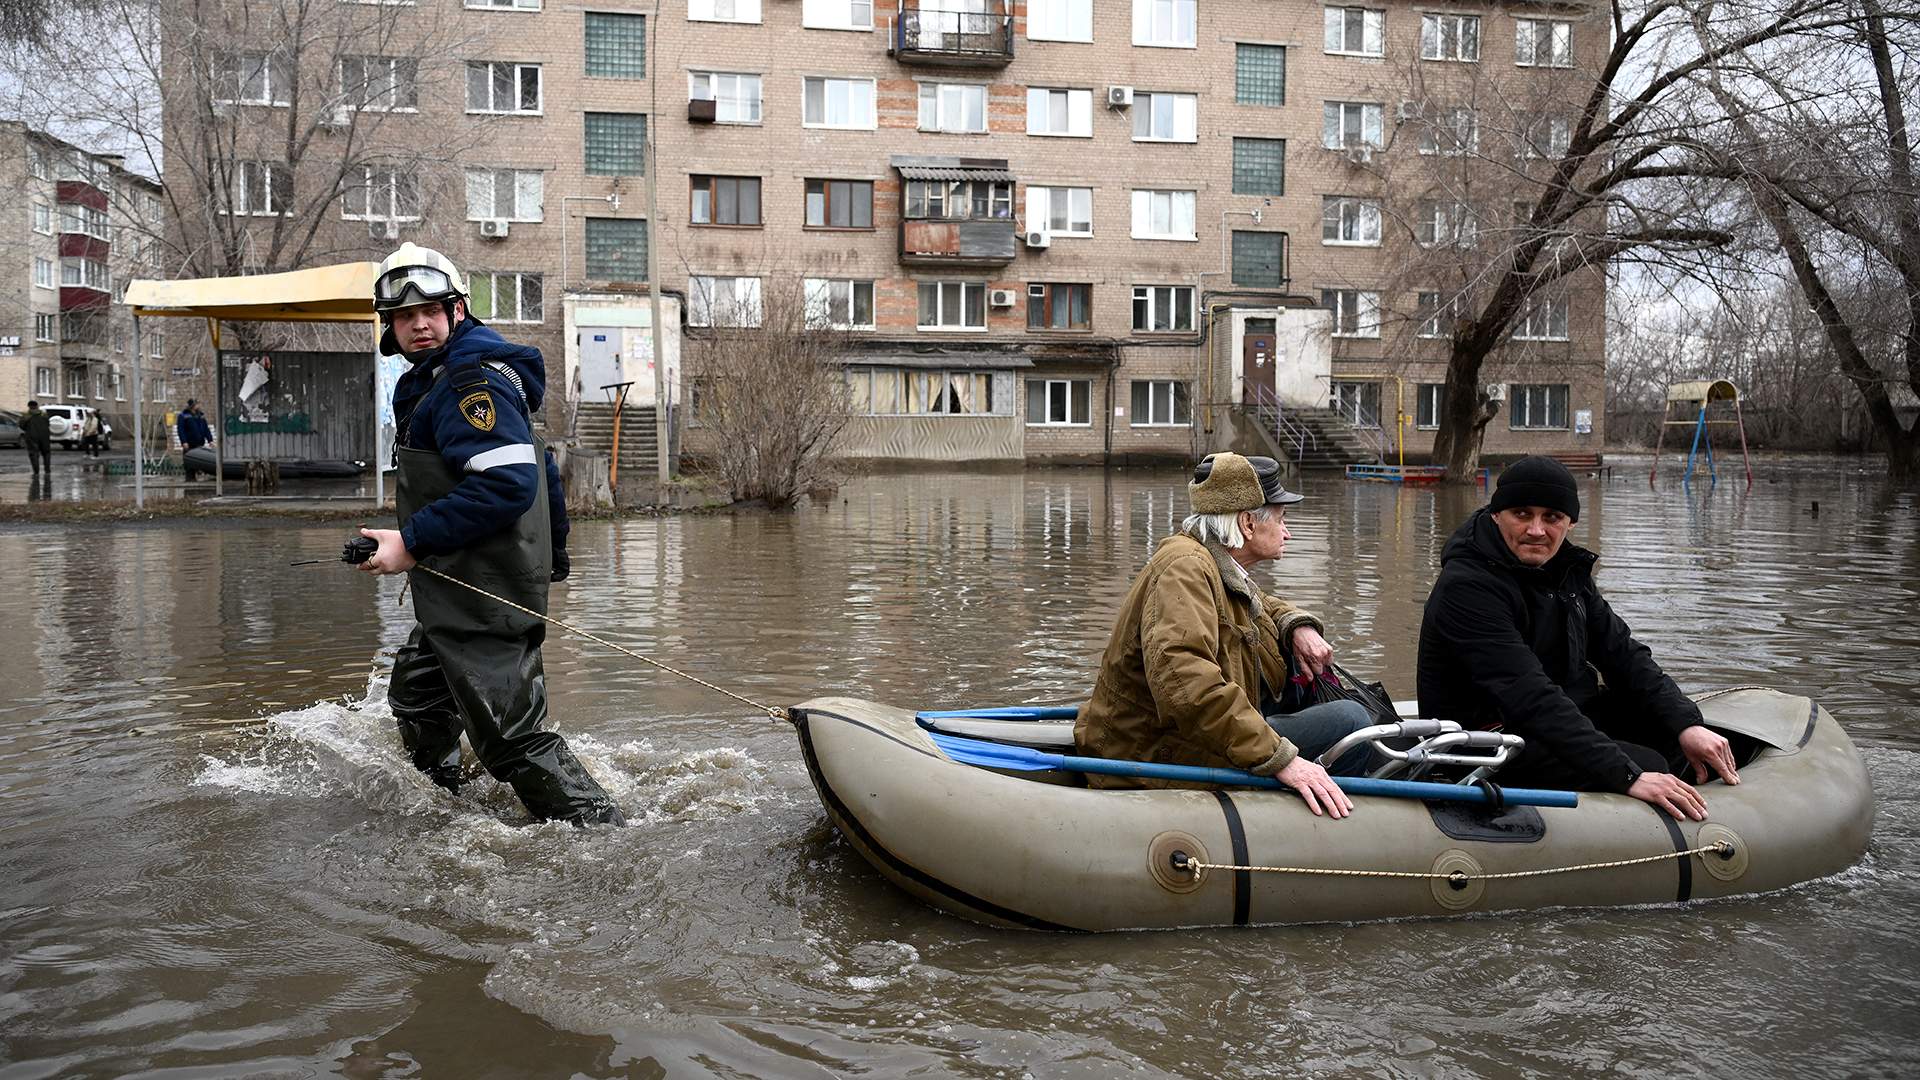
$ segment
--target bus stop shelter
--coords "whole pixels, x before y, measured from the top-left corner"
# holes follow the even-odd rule
[[[220,362],[221,324],[228,321],[366,323],[372,341],[378,341],[379,326],[371,299],[379,264],[366,260],[274,274],[173,280],[136,279],[128,285],[124,300],[133,313],[134,355],[139,356],[143,318],[204,318],[215,354],[216,379]],[[136,505],[144,506],[144,471],[141,409],[135,408],[134,467]],[[215,446],[215,493],[224,493],[225,417]],[[384,475],[380,465],[380,426],[375,424],[373,469],[376,502],[384,502]],[[369,380],[373,388],[369,406],[378,416],[382,384],[377,376]],[[134,364],[135,400],[141,400],[141,366]],[[216,401],[217,409],[224,414],[225,401]]]

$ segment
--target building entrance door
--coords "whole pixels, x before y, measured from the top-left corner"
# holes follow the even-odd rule
[[[1247,400],[1254,402],[1273,400],[1276,396],[1277,339],[1276,320],[1268,318],[1250,318],[1245,322],[1241,371]]]

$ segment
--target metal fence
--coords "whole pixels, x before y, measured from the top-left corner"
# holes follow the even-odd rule
[[[367,353],[220,350],[217,367],[217,431],[225,461],[373,461],[375,454],[375,419],[372,408],[374,366]]]

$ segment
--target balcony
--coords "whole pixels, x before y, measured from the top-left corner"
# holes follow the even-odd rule
[[[896,157],[892,163],[901,176],[903,194],[899,256],[901,264],[940,267],[994,267],[1009,265],[1016,257],[1017,224],[1013,209],[1014,178],[1003,159]]]
[[[888,49],[901,63],[949,66],[1005,67],[1013,58],[1015,37],[1011,13],[968,12],[904,8],[904,4],[891,24]]]

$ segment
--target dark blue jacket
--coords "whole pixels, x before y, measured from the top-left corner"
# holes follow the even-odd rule
[[[212,438],[210,427],[202,414],[184,408],[177,416],[176,429],[183,448],[189,449],[209,444]]]
[[[438,452],[450,467],[467,473],[453,491],[416,512],[401,531],[404,544],[416,558],[456,551],[513,523],[532,506],[538,494],[538,468],[546,469],[554,549],[563,550],[568,527],[560,478],[551,454],[536,462],[529,417],[544,401],[545,371],[542,354],[535,348],[510,343],[471,316],[456,326],[446,346],[416,361],[397,383],[393,400],[400,447]],[[490,365],[505,364],[513,378]],[[444,365],[447,378],[435,378]]]

